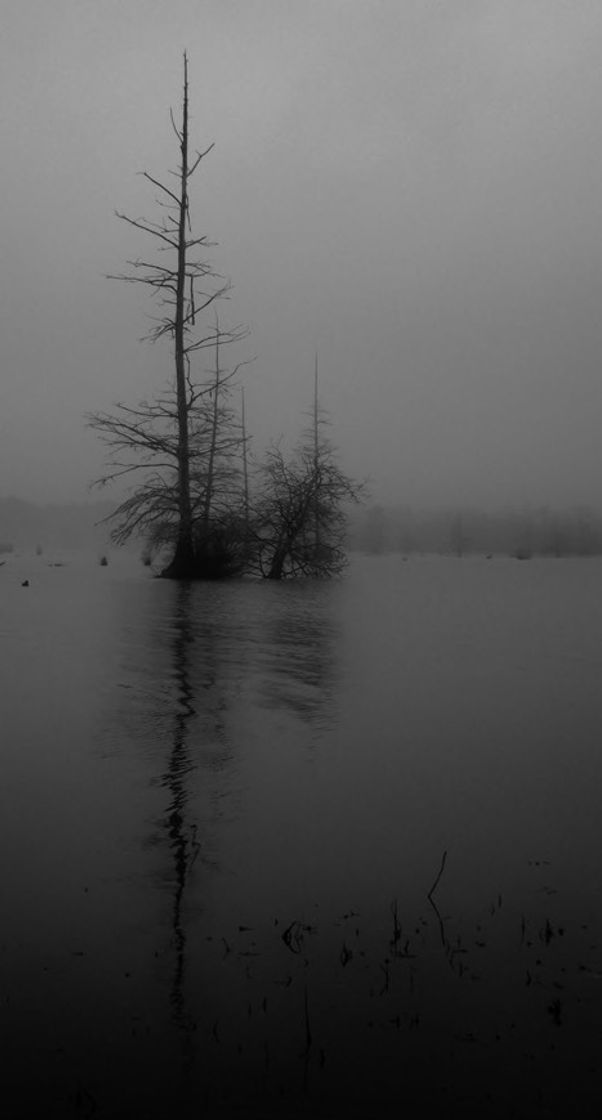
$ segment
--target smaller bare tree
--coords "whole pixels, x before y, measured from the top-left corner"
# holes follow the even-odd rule
[[[275,580],[293,577],[329,577],[339,574],[347,564],[344,546],[346,533],[346,505],[360,501],[364,486],[347,477],[337,463],[332,445],[322,431],[328,420],[318,404],[317,358],[316,365],[311,427],[291,456],[285,457],[280,444],[271,445],[261,469],[261,480],[255,515],[255,564],[264,578]]]

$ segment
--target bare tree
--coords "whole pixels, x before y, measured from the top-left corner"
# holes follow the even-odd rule
[[[130,271],[113,278],[145,285],[158,299],[161,312],[148,336],[152,343],[167,339],[173,347],[174,381],[160,397],[133,408],[119,402],[114,413],[89,414],[88,423],[111,449],[107,472],[98,482],[100,486],[133,474],[139,484],[112,514],[113,538],[120,544],[134,533],[145,533],[156,544],[171,544],[175,551],[164,574],[173,578],[188,578],[200,574],[197,547],[199,517],[206,529],[213,499],[217,460],[235,440],[231,414],[224,410],[224,390],[239,367],[227,375],[219,367],[220,346],[243,339],[247,331],[239,327],[224,331],[216,316],[214,325],[205,325],[203,312],[229,291],[230,285],[215,273],[203,254],[212,243],[192,232],[188,183],[214,144],[189,156],[188,60],[185,53],[181,125],[170,112],[172,126],[178,141],[180,160],[174,189],[145,170],[142,176],[160,192],[157,202],[164,215],[157,221],[117,214],[122,221],[151,237],[162,254],[160,260],[137,259],[128,261]],[[196,382],[191,366],[199,352],[211,348],[216,356],[215,376],[208,382]]]
[[[347,562],[344,546],[346,530],[345,506],[360,499],[364,487],[346,476],[337,464],[333,449],[322,428],[329,422],[319,405],[317,362],[316,358],[311,428],[291,456],[285,456],[279,443],[271,446],[262,467],[260,491],[256,505],[255,527],[256,535],[256,565],[264,578],[275,580],[299,576],[328,577],[341,573]]]

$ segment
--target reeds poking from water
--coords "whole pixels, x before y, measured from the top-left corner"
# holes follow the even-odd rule
[[[341,1115],[357,1104],[355,1094],[380,1084],[383,1096],[395,1094],[399,1067],[402,1062],[410,1093],[419,1085],[433,1052],[444,1054],[441,1071],[434,1073],[428,1087],[438,1105],[478,1101],[484,1115],[515,1117],[512,1077],[497,1090],[499,1111],[491,1112],[489,1072],[508,1067],[517,1079],[523,1058],[528,1067],[525,1114],[544,1116],[532,1102],[551,1060],[580,1053],[579,1074],[592,1087],[597,1040],[590,1034],[598,947],[587,926],[566,925],[556,903],[542,902],[536,891],[534,908],[511,889],[488,894],[466,914],[439,914],[437,899],[449,860],[445,850],[431,885],[413,912],[403,895],[373,910],[340,914],[322,909],[317,925],[306,925],[301,902],[294,904],[300,919],[284,921],[253,913],[237,915],[221,943],[229,948],[219,965],[220,947],[216,930],[213,967],[222,968],[223,985],[206,1011],[203,1031],[196,1036],[207,1048],[218,1040],[206,1078],[216,1099],[261,1094],[264,1100],[289,1105],[321,1105],[340,1097]],[[244,967],[250,943],[256,949],[253,976]],[[554,1103],[555,1090],[550,1088],[542,1108]],[[218,1037],[212,1027],[218,1018],[223,1027]]]
[[[442,944],[449,956],[450,947],[446,936],[444,922],[440,912],[434,900],[433,895],[440,881],[444,871],[447,857],[447,848],[443,853],[440,868],[432,886],[426,896],[435,913],[439,926],[439,930]]]

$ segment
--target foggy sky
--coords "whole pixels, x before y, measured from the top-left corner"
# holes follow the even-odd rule
[[[5,0],[1,18],[2,187],[0,194],[0,492],[38,500],[79,500],[102,468],[102,449],[82,414],[147,397],[172,374],[169,349],[139,343],[154,309],[142,292],[104,278],[150,247],[114,217],[114,209],[154,218],[153,190],[137,173],[145,169],[161,178],[179,159],[168,110],[180,106],[183,49],[189,51],[192,146],[217,145],[194,180],[191,202],[195,227],[219,243],[210,256],[235,285],[223,315],[252,329],[240,357],[257,357],[246,373],[248,423],[259,449],[268,437],[299,430],[311,398],[314,350],[319,350],[322,404],[333,414],[332,436],[346,470],[371,479],[372,499],[389,502],[602,504],[602,68],[602,5],[596,0],[154,0]]]

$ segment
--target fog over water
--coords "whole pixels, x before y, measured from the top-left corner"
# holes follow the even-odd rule
[[[153,188],[135,173],[146,169],[160,176],[178,160],[168,110],[180,103],[182,50],[189,51],[192,130],[195,146],[217,143],[195,183],[191,203],[197,226],[219,244],[212,252],[216,267],[235,283],[227,316],[252,328],[244,356],[258,359],[245,373],[249,425],[259,451],[269,437],[296,433],[310,399],[314,349],[320,352],[322,402],[334,415],[333,435],[346,471],[371,478],[375,501],[411,503],[598,503],[602,231],[600,118],[602,10],[596,0],[457,0],[446,4],[428,0],[311,0],[287,5],[278,0],[77,2],[6,4],[0,50],[0,91],[4,108],[0,302],[0,492],[42,501],[80,500],[103,464],[100,446],[82,422],[83,412],[149,396],[171,373],[169,350],[138,344],[152,310],[140,293],[105,279],[149,247],[114,218],[113,210],[154,216]]]
[[[600,898],[602,543],[601,466],[602,356],[602,5],[592,0],[85,0],[4,4],[0,40],[3,178],[0,193],[0,1026],[3,1038],[0,1112],[10,1120],[42,1115],[280,1119],[452,1114],[491,1120],[601,1115],[602,909]],[[228,580],[154,579],[168,555],[106,545],[106,505],[92,505],[88,485],[103,473],[103,447],[83,417],[168,394],[174,366],[170,345],[141,343],[158,310],[142,289],[107,279],[153,251],[140,232],[114,215],[161,219],[146,171],[164,182],[180,158],[169,115],[181,107],[184,50],[189,60],[190,146],[211,149],[191,184],[193,230],[208,237],[210,262],[235,285],[220,307],[220,331],[247,323],[249,336],[235,344],[252,444],[251,487],[230,500],[243,446],[216,368],[210,445],[207,412],[188,410],[195,423],[193,469],[196,535],[181,532],[169,576],[248,573]],[[349,476],[370,481],[345,538],[352,560],[340,579],[278,579],[289,572],[339,573],[339,504]],[[259,499],[255,469],[271,438],[284,440]],[[209,355],[190,348],[195,382],[208,377]],[[148,502],[160,533],[166,478]],[[305,429],[304,455],[287,467],[288,449]],[[315,355],[327,428],[313,396]],[[183,499],[177,506],[182,531],[191,523]]]

